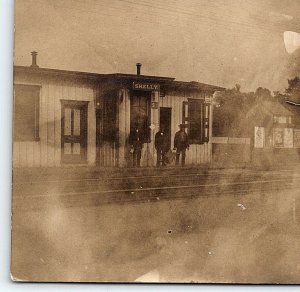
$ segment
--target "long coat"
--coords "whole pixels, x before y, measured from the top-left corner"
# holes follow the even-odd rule
[[[167,151],[168,149],[168,138],[166,134],[167,133],[165,133],[161,131],[160,131],[156,133],[155,138],[155,148],[158,150]]]
[[[143,134],[140,130],[134,129],[130,132],[129,139],[129,143],[134,149],[139,150],[143,148],[144,139],[144,135]]]
[[[177,131],[174,138],[174,148],[177,148],[179,150],[183,150],[189,147],[188,135],[184,132],[186,131]]]

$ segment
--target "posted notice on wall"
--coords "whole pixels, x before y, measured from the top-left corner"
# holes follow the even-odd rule
[[[284,148],[293,148],[293,128],[285,128],[284,131]]]
[[[284,147],[284,129],[282,128],[274,128],[273,132],[274,134],[274,147]]]
[[[275,128],[274,131],[274,145],[275,147],[292,148],[294,147],[294,129],[292,128]]]
[[[294,144],[295,149],[296,148],[300,148],[300,129],[294,129],[294,142],[293,140]]]
[[[265,131],[264,127],[255,127],[255,133],[254,138],[255,136],[254,143],[254,147],[257,148],[262,148],[264,147],[265,135]]]

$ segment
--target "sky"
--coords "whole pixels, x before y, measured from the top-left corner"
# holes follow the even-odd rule
[[[287,86],[287,80],[300,72],[300,54],[298,49],[287,52],[284,41],[284,31],[300,32],[300,0],[163,0],[46,0],[17,0],[15,6],[15,40],[14,61],[15,65],[30,65],[31,61],[30,51],[38,51],[38,63],[40,67],[102,73],[136,73],[136,62],[142,63],[142,74],[173,77],[177,80],[201,82],[230,88],[239,83],[243,91],[253,91],[260,86],[269,88],[271,91],[282,90]]]

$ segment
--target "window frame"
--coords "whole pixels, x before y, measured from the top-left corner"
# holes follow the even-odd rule
[[[13,94],[13,141],[16,142],[39,142],[40,140],[40,121],[41,95],[42,87],[40,84],[28,83],[14,83]],[[17,96],[16,91],[17,87],[22,87],[20,86],[27,87],[33,87],[38,88],[38,94],[35,98],[34,103],[35,101],[34,108],[34,136],[30,138],[25,135],[21,137],[17,136],[16,135],[16,131],[15,127],[16,127],[15,121],[16,117],[16,106]]]
[[[201,144],[208,143],[209,141],[210,113],[210,108],[211,104],[210,103],[205,101],[205,99],[201,98],[202,99],[196,98],[188,98],[187,101],[183,101],[182,122],[184,124],[186,124],[187,132],[187,133],[189,137],[189,143],[192,144]],[[197,137],[195,137],[191,136],[191,128],[193,125],[192,121],[197,119],[195,118],[191,119],[191,103],[195,103],[195,102],[200,104],[200,131]]]

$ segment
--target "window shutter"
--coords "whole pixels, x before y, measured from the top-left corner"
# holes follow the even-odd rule
[[[39,128],[39,119],[40,103],[40,93],[39,90],[35,98],[35,141],[40,141]]]
[[[203,140],[204,142],[208,142],[209,140],[209,115],[210,107],[210,103],[204,103],[203,112],[203,124],[204,128],[203,135]]]
[[[183,124],[187,124],[187,126],[189,125],[189,121],[188,108],[188,101],[184,101],[183,103],[182,118],[182,122]]]
[[[190,123],[189,116],[189,112],[188,101],[184,101],[183,103],[182,116],[182,123],[186,125],[187,133],[188,137],[189,135],[189,127]]]

